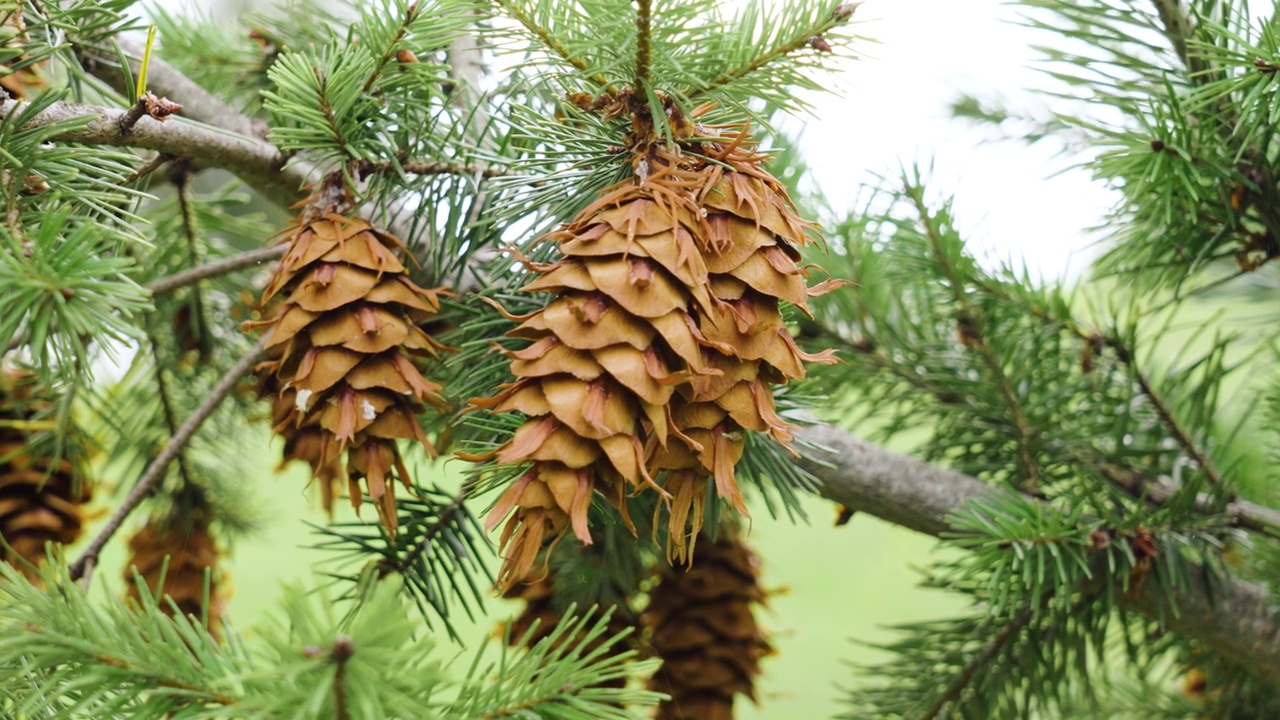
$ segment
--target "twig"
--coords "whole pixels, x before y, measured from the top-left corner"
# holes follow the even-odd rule
[[[287,249],[287,245],[281,244],[257,249],[195,267],[186,269],[154,281],[145,286],[153,296],[159,296],[201,280],[230,273],[248,266],[255,265],[281,257]]]
[[[1222,481],[1218,472],[1174,415],[1161,396],[1157,393],[1144,373],[1134,365],[1131,365],[1135,379],[1143,393],[1153,405],[1158,415],[1182,448],[1204,471],[1206,479],[1210,485],[1217,485]]]
[[[141,117],[128,133],[121,128],[127,111],[58,101],[31,118],[23,128],[39,127],[70,120],[90,118],[89,123],[53,136],[54,141],[149,149],[177,157],[187,157],[202,165],[224,168],[272,201],[286,207],[293,205],[301,196],[300,188],[311,181],[311,166],[296,162],[285,165],[285,158],[275,146],[263,140],[230,134],[175,118],[162,123],[149,117]],[[10,102],[0,106],[0,120],[25,113],[28,102]]]
[[[1039,484],[1039,471],[1037,462],[1031,447],[1032,430],[1030,424],[998,357],[989,343],[986,335],[980,327],[978,318],[966,296],[967,278],[960,278],[946,258],[938,231],[920,194],[918,187],[911,187],[910,196],[925,229],[928,240],[936,261],[946,274],[953,298],[961,314],[960,318],[962,339],[975,346],[985,366],[996,383],[1012,420],[1020,467],[1025,477],[1025,484],[1020,488],[1034,494]]]
[[[69,568],[70,578],[80,580],[87,587],[93,569],[104,546],[119,529],[128,516],[154,488],[166,471],[168,466],[179,454],[205,420],[209,418],[221,402],[261,357],[270,336],[266,335],[257,342],[219,381],[148,466],[104,526],[88,545],[80,556]]]
[[[919,720],[932,720],[941,716],[949,704],[956,701],[980,669],[992,662],[1017,634],[1027,627],[1033,617],[1032,608],[1028,605],[1021,608],[1018,612],[995,637],[991,639],[979,654],[972,658],[946,688],[925,711]]]
[[[183,116],[234,134],[257,139],[265,139],[269,128],[264,122],[246,116],[153,54],[148,65],[148,89],[160,96],[175,98],[183,104]],[[122,68],[118,65],[115,53],[85,48],[77,48],[82,65],[91,73],[122,94],[140,69],[143,49],[135,43],[120,39],[118,44],[129,59],[129,68]]]
[[[156,153],[151,159],[147,161],[125,180],[123,184],[127,185],[131,185],[149,176],[165,164],[173,159],[173,157],[164,153]]]
[[[633,85],[633,90],[640,93],[649,83],[650,77],[652,0],[637,0],[637,14],[635,22],[637,28],[635,74]]]
[[[362,177],[372,173],[383,173],[401,170],[407,174],[420,175],[443,175],[448,174],[472,177],[478,176],[487,178],[510,177],[513,173],[506,172],[503,168],[492,166],[477,166],[443,161],[423,160],[400,160],[397,164],[390,161],[362,163],[360,167],[360,173]]]
[[[122,135],[128,135],[140,119],[147,115],[147,105],[146,101],[142,99],[138,99],[125,113],[118,121],[120,129]]]

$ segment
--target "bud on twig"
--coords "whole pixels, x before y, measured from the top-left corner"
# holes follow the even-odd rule
[[[832,11],[832,19],[843,22],[849,20],[857,9],[862,4],[861,2],[843,3]]]

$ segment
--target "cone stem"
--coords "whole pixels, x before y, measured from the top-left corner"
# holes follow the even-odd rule
[[[81,555],[70,567],[69,572],[72,579],[81,580],[86,589],[100,553],[105,545],[118,530],[131,512],[150,494],[157,483],[164,475],[170,463],[179,455],[186,444],[240,380],[262,356],[269,335],[259,340],[218,382],[198,408],[187,419],[146,469],[99,533],[92,540]]]
[[[649,84],[651,49],[651,28],[652,0],[636,0],[638,8],[636,20],[637,34],[637,47],[634,85],[634,91],[640,93]]]

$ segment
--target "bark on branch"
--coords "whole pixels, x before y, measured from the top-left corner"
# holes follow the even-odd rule
[[[262,140],[195,124],[175,116],[163,122],[142,116],[127,132],[121,122],[129,111],[58,101],[30,119],[23,127],[38,127],[80,118],[92,118],[88,124],[60,134],[54,139],[64,142],[151,149],[169,156],[189,158],[201,165],[226,169],[269,199],[286,207],[301,198],[300,187],[310,180],[311,167],[303,163],[285,164],[285,159],[274,145]],[[26,102],[8,102],[0,106],[0,121],[23,113],[28,106]]]
[[[865,512],[888,521],[936,537],[948,529],[947,514],[970,502],[1003,492],[975,478],[880,448],[831,426],[817,425],[802,429],[797,436],[822,448],[801,463],[821,481],[820,494],[857,512]],[[1170,608],[1155,582],[1142,583],[1133,594],[1115,598],[1120,605],[1164,623],[1165,627],[1200,642],[1252,670],[1268,682],[1280,684],[1280,605],[1264,588],[1237,580],[1211,582],[1207,573],[1193,571],[1189,588],[1175,595],[1176,611]]]

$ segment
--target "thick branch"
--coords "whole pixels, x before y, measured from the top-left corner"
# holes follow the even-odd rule
[[[301,196],[301,187],[310,181],[311,166],[301,163],[285,164],[285,159],[275,147],[263,140],[223,132],[174,118],[161,122],[145,116],[126,132],[121,123],[128,111],[61,102],[50,106],[30,120],[24,127],[32,128],[80,118],[93,118],[88,124],[53,137],[57,141],[155,150],[169,156],[189,158],[201,165],[219,167],[227,170],[272,201],[287,207],[295,203]],[[0,106],[0,121],[25,111],[27,103],[11,102]]]
[[[965,504],[1003,492],[975,478],[885,450],[831,426],[819,425],[802,429],[798,434],[803,440],[824,448],[802,462],[821,482],[820,494],[853,510],[870,514],[899,525],[935,536],[949,529],[945,515]],[[1230,578],[1213,584],[1205,573],[1194,573],[1188,589],[1175,593],[1176,613],[1171,612],[1157,583],[1143,583],[1131,594],[1115,598],[1122,606],[1163,622],[1167,628],[1197,641],[1251,669],[1267,681],[1280,684],[1280,605],[1261,587]]]
[[[246,116],[153,54],[148,67],[148,90],[159,96],[167,97],[183,105],[183,116],[243,136],[265,140],[268,128],[264,122]],[[115,55],[86,52],[81,55],[82,63],[88,71],[122,94],[126,91],[127,77],[118,64]],[[137,78],[143,49],[135,43],[119,38],[121,48],[129,59],[129,75]]]

